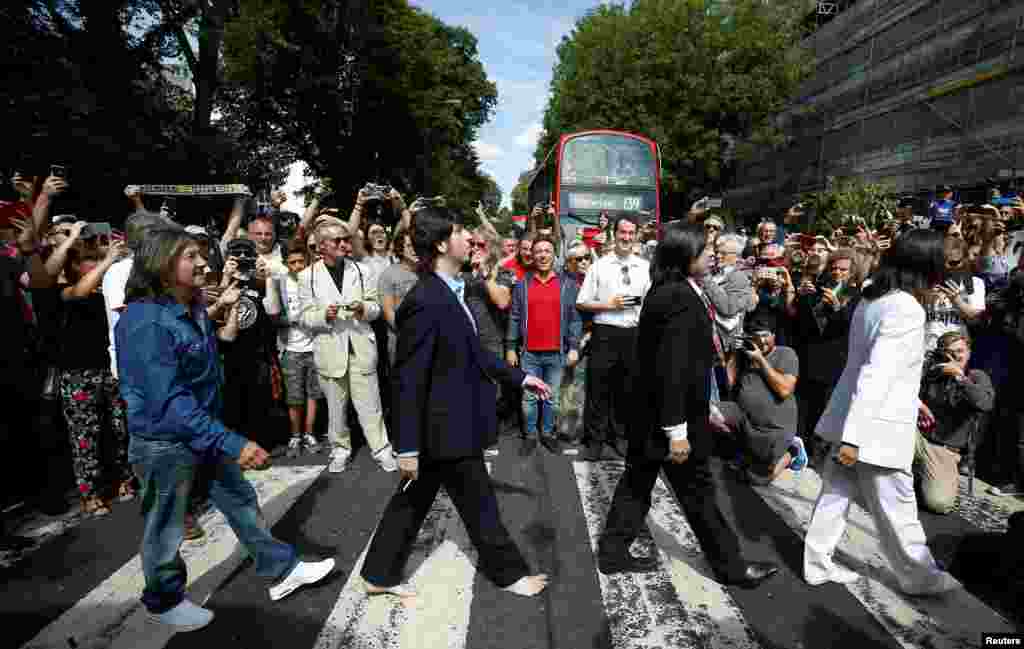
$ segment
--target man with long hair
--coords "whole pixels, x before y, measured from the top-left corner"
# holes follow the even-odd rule
[[[527,564],[500,519],[495,493],[483,459],[484,445],[497,428],[495,380],[510,388],[520,386],[548,399],[552,391],[543,381],[507,366],[480,345],[477,323],[465,301],[465,283],[458,273],[470,255],[470,232],[462,228],[445,207],[427,207],[416,210],[412,230],[421,279],[403,300],[396,316],[398,343],[392,383],[394,403],[403,405],[392,412],[391,425],[396,443],[402,480],[397,492],[389,502],[366,555],[361,573],[369,594],[415,595],[414,591],[402,583],[402,572],[418,532],[442,484],[454,503],[479,554],[479,570],[501,588],[518,595],[535,596],[546,587],[547,575],[530,575]]]
[[[230,316],[225,331],[215,332],[200,293],[206,265],[196,241],[181,228],[151,230],[137,250],[126,290],[127,306],[115,329],[121,393],[125,402],[129,433],[129,461],[142,486],[143,535],[140,553],[146,585],[141,598],[150,618],[180,631],[192,631],[210,623],[214,613],[185,599],[186,567],[179,550],[184,537],[184,518],[193,479],[201,463],[212,466],[211,497],[255,562],[257,574],[270,580],[269,597],[277,601],[303,585],[320,581],[334,568],[333,558],[314,563],[300,561],[293,547],[273,538],[263,517],[256,492],[241,471],[265,463],[268,452],[238,432],[228,429],[220,419],[223,380],[215,337],[231,338],[232,319],[237,329],[237,307]]]
[[[883,257],[881,266],[864,286],[850,327],[848,361],[814,432],[838,448],[823,472],[823,484],[805,538],[804,577],[812,586],[830,582],[849,583],[859,575],[835,564],[832,555],[845,530],[850,503],[860,496],[878,528],[882,549],[897,575],[900,588],[909,595],[932,595],[959,588],[959,582],[938,567],[926,543],[926,536],[918,518],[912,472],[917,430],[924,351],[925,312],[920,303],[944,273],[943,238],[939,232],[916,229],[897,239]]]
[[[598,568],[604,573],[649,571],[658,569],[657,556],[636,557],[629,552],[630,543],[635,539],[651,506],[651,493],[659,473],[663,469],[716,576],[723,583],[754,588],[779,570],[771,563],[744,561],[735,531],[724,518],[716,502],[716,491],[709,464],[714,442],[708,426],[711,371],[718,343],[711,314],[713,310],[699,282],[709,271],[711,251],[705,244],[705,234],[699,225],[671,223],[656,250],[651,275],[651,287],[640,315],[631,394],[628,403],[642,404],[629,428],[628,463],[617,487],[598,547]]]

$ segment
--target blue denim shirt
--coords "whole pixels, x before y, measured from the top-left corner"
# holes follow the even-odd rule
[[[201,305],[195,305],[191,317],[180,303],[166,299],[129,302],[115,328],[115,335],[121,395],[126,404],[127,422],[130,435],[147,440],[183,442],[200,455],[210,455],[219,452],[236,459],[248,440],[227,428],[221,421],[223,373],[218,355],[215,328]]]

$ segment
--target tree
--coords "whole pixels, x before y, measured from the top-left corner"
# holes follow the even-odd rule
[[[752,153],[754,142],[773,142],[780,136],[773,119],[811,68],[807,54],[792,44],[800,42],[800,20],[806,3],[796,0],[765,3],[760,0],[739,0],[709,5],[701,0],[635,0],[628,9],[622,4],[601,5],[578,20],[571,34],[559,44],[543,126],[545,130],[534,154],[538,164],[561,134],[591,128],[611,128],[641,133],[657,141],[662,149],[665,191],[683,193],[697,185],[718,191],[728,185],[734,160]]]
[[[528,203],[528,185],[529,175],[528,173],[521,176],[518,182],[512,191],[510,195],[513,213],[520,214],[527,213],[530,209]]]
[[[853,227],[858,223],[863,223],[868,229],[877,229],[878,225],[896,208],[895,187],[886,183],[875,183],[855,177],[847,178],[828,178],[827,189],[803,195],[801,200],[810,210],[814,218],[812,229],[817,232],[830,235],[839,227]]]
[[[323,0],[299,3],[282,0],[242,0],[241,18],[228,25],[225,50],[226,80],[244,86],[250,100],[244,107],[254,122],[264,122],[283,131],[316,176],[331,177],[335,190],[348,197],[367,181],[389,183],[409,195],[443,195],[469,219],[489,189],[471,145],[480,126],[488,120],[498,99],[495,85],[488,80],[478,57],[476,38],[463,28],[449,26],[402,0]]]

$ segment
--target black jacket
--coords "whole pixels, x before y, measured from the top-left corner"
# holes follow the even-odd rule
[[[668,283],[652,288],[645,298],[636,336],[637,348],[631,373],[631,394],[627,403],[637,404],[629,433],[629,456],[661,461],[668,455],[669,443],[663,427],[688,422],[688,436],[691,446],[691,457],[711,455],[711,439],[707,424],[709,409],[709,375],[714,359],[712,324],[705,305],[687,281]]]
[[[392,373],[392,409],[390,426],[397,453],[418,451],[422,461],[472,457],[482,454],[485,439],[493,438],[497,425],[495,380],[513,388],[521,385],[526,375],[518,369],[508,367],[492,353],[484,350],[465,310],[443,279],[433,273],[423,276],[403,300],[396,315],[397,341],[396,357]]]

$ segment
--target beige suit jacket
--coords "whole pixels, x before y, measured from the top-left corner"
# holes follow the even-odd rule
[[[381,308],[378,302],[378,279],[371,269],[360,263],[345,258],[345,269],[342,292],[338,288],[323,261],[319,261],[299,274],[300,322],[312,331],[315,363],[319,374],[333,378],[341,378],[348,372],[371,374],[377,370],[377,350],[375,336],[368,322],[380,318]],[[358,320],[348,311],[340,310],[333,323],[326,320],[326,310],[331,304],[346,305],[359,301],[365,306],[365,320]]]

